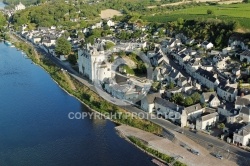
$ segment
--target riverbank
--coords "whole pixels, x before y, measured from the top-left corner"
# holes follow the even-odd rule
[[[198,145],[193,146],[195,147],[190,147],[187,144],[196,144],[191,139],[186,145],[181,146],[177,143],[173,143],[173,142],[148,132],[143,131],[139,129],[124,125],[116,126],[116,129],[121,136],[125,138],[139,148],[144,151],[159,159],[161,161],[165,161],[167,165],[171,163],[175,166],[179,166],[188,165],[198,166],[202,164],[204,166],[229,166],[227,165],[234,166],[238,165],[235,162],[224,159],[220,160],[216,158],[206,149]],[[188,148],[194,149],[198,151],[200,155],[196,155],[190,152]],[[180,161],[172,162],[176,159]]]
[[[90,109],[99,113],[106,117],[108,115],[110,115],[112,121],[119,124],[124,124],[132,126],[152,133],[157,134],[161,134],[163,128],[147,120],[136,117],[129,113],[125,110],[111,103],[109,103],[95,92],[71,76],[70,77],[72,85],[73,83],[76,90],[72,89],[70,84],[64,74],[63,71],[52,62],[46,58],[42,56],[36,56],[35,50],[30,46],[22,41],[20,43],[20,39],[16,38],[19,41],[17,42],[12,41],[16,47],[24,51],[31,60],[38,65],[48,72],[55,82],[63,89],[69,94],[75,97],[84,104]],[[114,118],[113,115],[120,115]]]

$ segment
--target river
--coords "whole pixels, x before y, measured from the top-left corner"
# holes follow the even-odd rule
[[[69,95],[60,88],[43,69],[33,64],[30,59],[25,58],[16,48],[7,47],[4,43],[0,43],[0,138],[0,166],[58,166],[56,165],[64,166],[103,165],[112,166],[143,165],[154,165],[151,162],[151,157],[141,151],[134,146],[118,136],[114,128],[115,124],[109,120],[93,119],[87,118],[79,120],[72,120],[68,119],[68,112],[78,112],[89,111],[86,107],[73,97]]]
[[[5,5],[6,6],[1,0],[0,2],[0,9],[4,9]]]

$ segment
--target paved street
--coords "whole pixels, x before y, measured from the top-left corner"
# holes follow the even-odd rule
[[[65,70],[66,70],[75,78],[87,86],[92,90],[99,93],[100,93],[101,90],[102,97],[106,100],[115,104],[124,105],[123,108],[132,113],[139,113],[145,117],[148,117],[149,120],[163,127],[164,128],[168,138],[175,137],[173,136],[175,135],[171,133],[176,133],[176,130],[180,130],[181,128],[175,125],[168,121],[161,118],[154,118],[154,116],[149,116],[149,114],[134,106],[112,97],[111,96],[100,89],[96,89],[93,85],[86,80],[82,78],[81,77],[78,73],[69,66],[62,62],[58,59],[50,54],[47,53],[43,50],[35,46],[36,50],[44,55],[52,61],[57,65]],[[201,140],[202,141],[206,143],[210,143],[214,146],[216,146],[220,148],[225,148],[225,150],[229,150],[229,151],[234,153],[245,157],[250,158],[250,153],[243,150],[237,147],[227,144],[227,143],[212,136],[208,135],[198,132],[199,133],[194,133],[188,130],[189,129],[184,129],[184,133],[188,138]],[[174,66],[174,68],[179,66],[177,66],[172,60],[170,60],[170,64]],[[33,44],[27,41],[25,42],[27,42],[31,45]],[[181,72],[184,74],[185,76],[185,72]]]

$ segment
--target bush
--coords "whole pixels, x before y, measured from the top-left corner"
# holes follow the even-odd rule
[[[207,14],[212,15],[210,14],[214,14],[214,11],[210,9],[208,9],[207,12]]]

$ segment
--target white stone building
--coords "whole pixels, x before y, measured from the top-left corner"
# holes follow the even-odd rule
[[[218,122],[219,118],[219,116],[217,112],[213,112],[215,113],[212,113],[202,116],[196,120],[196,129],[199,130],[204,130],[208,129],[209,126],[215,126],[216,122]]]
[[[234,133],[233,138],[233,143],[240,146],[245,146],[249,145],[250,141],[250,124],[248,124],[248,125],[241,128],[241,129]]]
[[[104,50],[103,46],[97,43],[93,45],[87,44],[85,48],[81,49],[78,50],[78,65],[80,74],[81,74],[85,76],[90,80],[93,82],[96,80],[103,81],[104,78],[110,78],[111,76],[111,69],[109,65],[107,65],[106,60],[105,53],[104,55]]]
[[[158,93],[154,93],[150,94],[146,94],[148,95],[144,97],[141,101],[141,107],[145,112],[152,113],[154,111],[154,107],[155,107],[154,101],[156,97],[160,97],[160,94]]]
[[[227,85],[226,86],[222,85],[219,85],[217,88],[217,95],[223,99],[224,100],[232,102],[235,101],[236,97],[238,93],[238,89],[236,88],[231,87]]]
[[[25,5],[24,5],[20,2],[19,4],[15,6],[15,11],[22,10],[24,10],[26,8]]]

